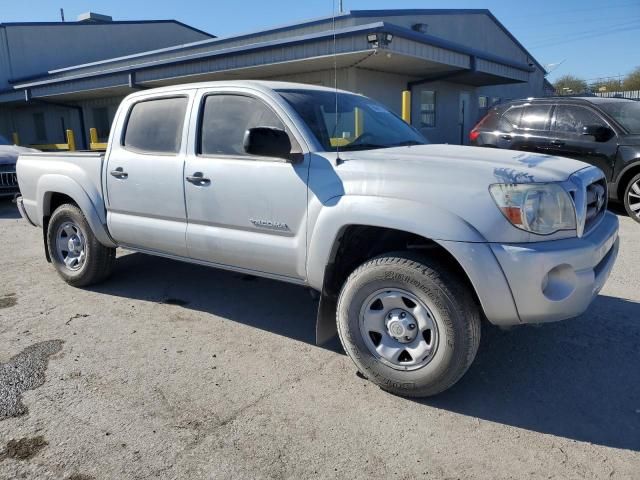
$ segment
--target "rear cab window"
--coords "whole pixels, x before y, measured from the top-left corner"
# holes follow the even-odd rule
[[[122,141],[122,145],[126,148],[141,153],[170,154],[176,154],[180,151],[184,125],[185,115],[189,99],[185,96],[158,98],[136,102],[130,109]]]

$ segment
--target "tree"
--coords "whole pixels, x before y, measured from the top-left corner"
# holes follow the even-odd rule
[[[590,85],[590,89],[594,92],[604,91],[607,92],[615,92],[623,90],[622,84],[622,80],[618,79],[611,78],[606,80],[598,82],[594,82],[594,83]]]
[[[630,73],[626,76],[623,82],[623,88],[625,91],[634,90],[640,90],[640,66],[637,67]]]
[[[578,77],[571,75],[565,75],[555,80],[557,81],[553,84],[557,95],[568,94],[576,94],[584,92],[587,90],[587,85],[586,81]]]

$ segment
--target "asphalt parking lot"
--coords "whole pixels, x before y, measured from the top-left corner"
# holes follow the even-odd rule
[[[546,478],[639,478],[640,463],[640,225],[621,215],[621,251],[611,279],[590,310],[580,318],[536,328],[484,329],[481,350],[469,372],[453,389],[435,398],[417,401],[391,396],[359,377],[337,342],[323,348],[314,345],[315,303],[303,288],[143,255],[122,252],[112,279],[86,291],[66,286],[43,257],[41,231],[26,224],[9,201],[0,201],[0,418],[0,478],[68,479],[281,478]]]

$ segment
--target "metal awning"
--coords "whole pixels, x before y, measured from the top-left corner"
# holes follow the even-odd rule
[[[14,85],[16,92],[0,93],[0,102],[23,100],[30,98],[47,98],[70,101],[97,97],[126,95],[137,88],[176,84],[196,81],[234,79],[263,79],[322,70],[353,67],[405,75],[414,79],[425,78],[455,72],[455,81],[476,86],[526,82],[532,67],[395,25],[385,22],[371,23],[304,35],[225,48],[225,39],[201,42],[189,48],[169,49],[146,55],[136,55],[60,70],[43,77],[28,80]],[[371,38],[385,39],[374,48]]]

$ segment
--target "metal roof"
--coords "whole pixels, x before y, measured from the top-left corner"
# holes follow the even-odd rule
[[[216,36],[176,20],[169,19],[167,20],[132,20],[120,21],[116,20],[100,22],[77,21],[59,22],[0,22],[0,28],[13,27],[21,27],[58,26],[62,27],[77,26],[84,26],[93,27],[97,26],[118,25],[150,24],[167,23],[173,23],[211,38],[216,38]]]

